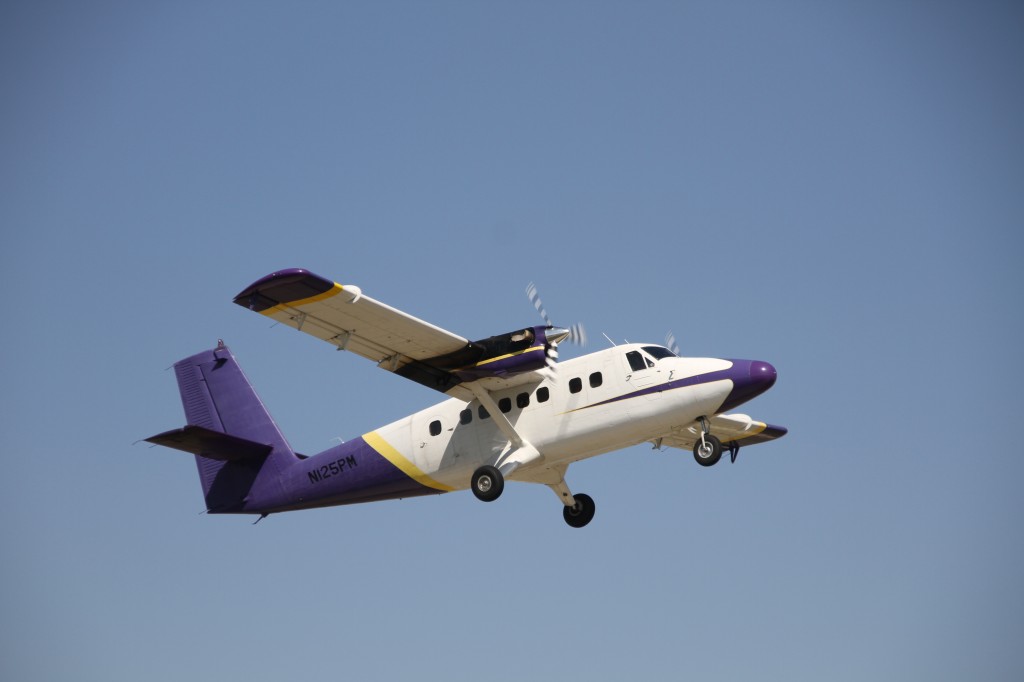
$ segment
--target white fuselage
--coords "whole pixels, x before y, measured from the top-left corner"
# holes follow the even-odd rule
[[[733,364],[727,360],[704,358],[655,357],[645,352],[643,343],[618,346],[558,363],[551,379],[492,393],[492,397],[517,433],[540,453],[540,457],[509,474],[511,480],[540,480],[548,478],[540,472],[563,467],[569,463],[658,438],[717,411],[732,389],[732,382],[724,379],[660,391],[669,382],[727,369]],[[472,472],[483,464],[499,464],[512,447],[508,437],[491,416],[481,417],[481,402],[450,399],[380,428],[375,432],[423,473],[451,489],[467,489]],[[646,365],[635,370],[626,356],[640,352]]]

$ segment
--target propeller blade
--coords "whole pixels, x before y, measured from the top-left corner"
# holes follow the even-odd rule
[[[585,346],[587,342],[587,338],[585,330],[582,324],[578,323],[570,327],[569,341],[580,346]]]
[[[675,337],[671,329],[666,335],[665,340],[665,344],[667,348],[677,356],[681,356],[681,353]]]
[[[539,295],[537,288],[533,282],[530,282],[526,289],[527,296],[545,322],[547,326],[554,326],[544,307]]]
[[[530,282],[526,289],[527,296],[544,321],[549,330],[548,339],[553,346],[567,338],[570,342],[585,347],[587,339],[585,330],[581,324],[576,324],[567,329],[555,327],[540,298],[538,290],[534,283]]]

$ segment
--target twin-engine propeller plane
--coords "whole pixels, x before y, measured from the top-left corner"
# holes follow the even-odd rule
[[[551,326],[533,290],[529,293],[547,323],[473,342],[376,301],[351,284],[343,286],[299,268],[271,273],[240,292],[233,302],[377,363],[379,367],[446,394],[450,399],[309,457],[293,452],[224,343],[174,364],[187,425],[146,440],[195,454],[208,513],[266,514],[470,489],[480,501],[496,501],[508,480],[547,485],[562,503],[564,520],[575,529],[589,524],[596,510],[591,497],[571,491],[564,478],[570,463],[641,443],[691,449],[698,464],[712,466],[726,449],[734,462],[741,446],[780,438],[788,430],[727,412],[768,390],[776,382],[776,369],[764,361],[680,357],[664,345],[624,344],[556,363],[558,343],[582,337],[581,331]]]

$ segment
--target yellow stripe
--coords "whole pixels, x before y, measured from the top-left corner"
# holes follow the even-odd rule
[[[454,370],[457,371],[473,367],[479,367],[494,362],[515,356],[530,352],[544,349],[543,345],[538,345],[523,350],[487,359],[483,361]]]
[[[447,492],[455,489],[432,479],[385,440],[375,431],[362,436],[365,442],[378,453],[412,479],[425,486]]]
[[[767,424],[760,422],[752,422],[755,430],[747,432],[745,432],[737,438],[731,440],[740,440],[751,437],[757,435],[761,433],[767,428]]]
[[[335,283],[331,289],[325,292],[303,299],[279,304],[260,312],[263,314],[269,316],[277,312],[282,312],[289,308],[297,308],[301,306],[321,301],[334,296],[341,292],[343,289],[342,285]]]

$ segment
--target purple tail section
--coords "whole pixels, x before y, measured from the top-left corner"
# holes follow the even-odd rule
[[[202,427],[194,430],[228,434],[235,442],[257,446],[244,453],[220,451],[228,447],[208,435],[202,440],[210,450],[209,457],[195,454],[208,511],[212,513],[244,512],[259,505],[259,499],[277,494],[283,470],[299,460],[281,433],[227,347],[221,341],[215,349],[199,353],[176,363],[174,367],[188,426],[183,431],[190,431],[189,427]],[[178,448],[196,453],[199,446]]]

